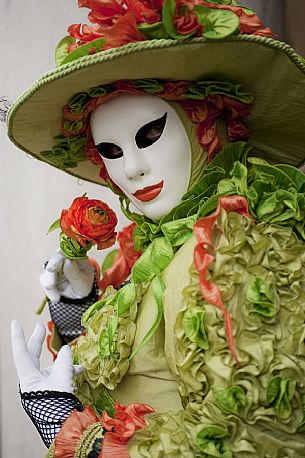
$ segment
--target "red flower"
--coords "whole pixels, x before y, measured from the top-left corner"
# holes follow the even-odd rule
[[[109,417],[105,411],[103,412],[101,421],[104,428],[108,431],[104,435],[101,456],[101,458],[129,458],[128,449],[128,442],[135,432],[142,429],[147,426],[144,415],[153,413],[155,410],[148,405],[135,403],[130,404],[126,407],[118,403],[115,403],[115,408],[116,412],[114,418]]]
[[[119,18],[115,24],[105,30],[106,44],[103,49],[108,49],[117,47],[133,42],[146,40],[147,39],[137,28],[137,24],[135,16],[133,13],[128,13]]]
[[[177,32],[181,35],[187,35],[196,32],[197,37],[202,35],[203,27],[198,21],[198,17],[194,12],[190,11],[186,11],[184,14],[176,16],[174,21],[176,26]]]
[[[132,224],[126,227],[120,232],[118,234],[117,239],[120,246],[119,251],[111,267],[105,271],[101,282],[100,286],[103,291],[111,284],[115,289],[122,285],[129,275],[133,266],[141,254],[140,252],[136,251],[134,247],[133,237],[133,233],[135,226],[134,222]]]
[[[84,196],[84,197],[75,198],[68,210],[63,210],[60,219],[60,225],[63,232],[70,238],[78,242],[81,246],[85,246],[89,243],[96,244],[98,249],[103,249],[112,246],[115,242],[116,238],[115,227],[117,224],[117,219],[116,215],[106,204],[99,200],[89,199]]]
[[[89,26],[85,24],[84,25],[80,24],[73,24],[69,26],[67,30],[70,35],[74,38],[78,40],[77,47],[81,45],[92,41],[104,37],[104,28],[98,25],[94,27]],[[71,52],[71,50],[69,47],[69,52]]]
[[[76,449],[80,439],[83,434],[90,425],[97,423],[101,421],[94,411],[91,406],[87,406],[83,411],[84,412],[73,411],[66,420],[58,433],[55,438],[54,445],[54,458],[74,458]],[[102,423],[101,428],[102,430]]]
[[[204,101],[200,100],[185,100],[180,103],[183,108],[186,112],[188,116],[191,121],[197,123],[202,122],[207,118],[208,114],[208,110],[207,105]]]
[[[91,8],[91,11],[88,16],[90,22],[97,24],[106,26],[110,26],[122,15],[126,14],[126,8],[122,7],[123,2],[119,0],[79,0],[78,4],[80,8],[81,7]]]

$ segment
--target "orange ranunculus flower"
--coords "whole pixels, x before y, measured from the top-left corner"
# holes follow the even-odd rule
[[[69,238],[78,242],[81,246],[85,246],[89,243],[97,245],[97,249],[102,249],[110,247],[115,243],[116,237],[115,228],[117,224],[117,218],[115,212],[109,208],[109,206],[100,200],[92,199],[91,200],[84,196],[75,199],[68,210],[63,210],[61,214],[60,223],[61,229]]]

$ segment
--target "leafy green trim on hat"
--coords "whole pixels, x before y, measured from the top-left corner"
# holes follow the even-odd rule
[[[51,150],[42,152],[41,156],[62,170],[77,167],[78,162],[90,159],[93,163],[102,165],[100,176],[116,194],[122,194],[109,177],[103,161],[96,148],[91,134],[89,120],[91,112],[109,100],[122,94],[122,93],[155,95],[169,101],[178,102],[185,111],[189,119],[196,124],[196,130],[199,143],[208,153],[208,161],[224,147],[217,131],[217,120],[220,116],[224,117],[227,127],[228,138],[232,141],[244,140],[248,139],[248,131],[245,126],[243,120],[249,113],[246,107],[253,102],[253,95],[243,90],[242,85],[223,81],[163,81],[155,79],[139,79],[137,80],[121,80],[111,85],[107,85],[94,87],[80,93],[75,94],[63,108],[63,116],[61,134],[55,138],[56,143]]]

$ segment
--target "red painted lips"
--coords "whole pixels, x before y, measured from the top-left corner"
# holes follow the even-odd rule
[[[139,190],[132,194],[135,197],[139,200],[143,202],[147,202],[152,200],[156,198],[160,193],[163,188],[164,183],[163,179],[160,183],[150,186],[146,187],[141,190]]]

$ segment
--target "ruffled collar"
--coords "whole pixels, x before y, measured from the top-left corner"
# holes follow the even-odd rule
[[[172,246],[180,246],[191,236],[193,224],[197,219],[199,215],[203,217],[203,208],[205,213],[213,210],[217,207],[217,202],[210,199],[217,194],[218,183],[228,175],[233,166],[234,161],[246,161],[246,157],[251,147],[246,142],[237,142],[224,149],[207,167],[203,176],[182,198],[179,204],[158,221],[154,221],[143,215],[136,214],[129,209],[130,203],[129,199],[125,196],[120,197],[121,205],[122,210],[126,217],[136,224],[133,236],[136,250],[143,251],[155,238],[166,235],[171,242]]]

